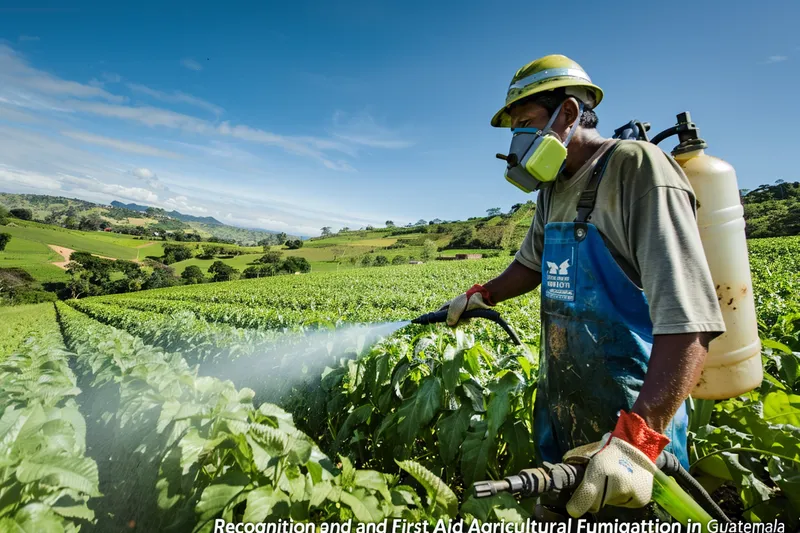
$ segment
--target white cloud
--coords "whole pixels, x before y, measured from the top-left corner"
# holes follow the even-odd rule
[[[780,55],[772,55],[774,56],[769,56],[766,61],[767,64],[777,63],[785,61],[789,59],[788,56]]]
[[[203,69],[202,65],[193,59],[189,58],[184,58],[186,59],[181,60],[181,64],[186,68],[195,71],[200,71]]]
[[[122,77],[118,74],[115,73],[103,72],[102,77],[105,82],[110,83],[118,83],[122,81]]]
[[[30,67],[23,59],[8,46],[0,45],[0,83],[5,84],[12,83],[17,86],[21,86],[31,90],[53,95],[70,96],[76,98],[101,98],[113,102],[121,103],[125,101],[124,97],[111,94],[101,88],[76,82],[64,80]]]
[[[62,135],[87,143],[108,147],[121,151],[137,154],[156,157],[175,158],[182,157],[177,153],[138,143],[105,137],[85,132],[75,131],[61,131]]]
[[[60,183],[56,180],[48,176],[39,173],[23,170],[11,168],[4,165],[0,165],[0,183],[4,185],[4,188],[15,185],[27,188],[32,188],[46,192],[53,192],[61,190]]]
[[[164,109],[146,106],[135,107],[107,104],[96,102],[88,102],[69,100],[64,104],[75,110],[103,116],[139,122],[151,127],[158,126],[163,126],[196,133],[212,133],[214,129],[210,123],[198,118]]]
[[[135,176],[141,179],[153,179],[156,174],[149,169],[145,168],[136,168],[131,173]]]
[[[104,183],[94,178],[88,177],[80,177],[69,175],[62,175],[60,179],[62,186],[65,190],[74,190],[74,189],[105,194],[114,197],[119,197],[136,201],[147,202],[158,202],[158,195],[151,191],[140,187],[126,187],[121,185]]]
[[[19,41],[22,42],[33,42],[40,41],[40,37],[36,36],[20,35],[19,37]]]
[[[185,196],[176,196],[178,197],[169,198],[162,204],[167,208],[172,209],[185,214],[196,214],[205,215],[209,212],[207,208],[200,206],[190,204],[188,198]]]
[[[354,144],[377,148],[390,149],[400,149],[412,146],[415,142],[401,137],[398,133],[380,125],[367,111],[351,116],[341,111],[336,111],[333,117],[334,129],[333,134],[338,138]]]
[[[205,109],[217,115],[222,114],[224,110],[220,107],[215,105],[200,98],[179,91],[175,91],[168,93],[156,90],[141,84],[129,83],[127,85],[132,91],[142,93],[162,101],[173,103],[182,103]]]
[[[167,187],[163,184],[152,170],[143,167],[134,169],[130,173],[137,178],[147,184],[149,188],[157,190],[167,190]]]

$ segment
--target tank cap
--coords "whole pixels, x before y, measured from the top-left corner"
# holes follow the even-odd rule
[[[703,149],[707,148],[707,143],[699,137],[699,129],[691,119],[690,113],[688,111],[677,114],[677,123],[675,127],[680,143],[671,151],[675,155]]]
[[[690,139],[677,145],[672,151],[672,155],[677,155],[686,153],[694,151],[706,149],[709,145],[703,139],[697,138],[695,139]]]

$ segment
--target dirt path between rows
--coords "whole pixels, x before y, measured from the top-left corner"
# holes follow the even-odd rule
[[[62,269],[66,270],[66,266],[69,262],[70,256],[75,250],[64,247],[49,244],[48,246],[54,251],[60,255],[66,260],[62,261],[54,262],[52,264]],[[117,260],[114,258],[92,254],[94,256],[106,259]]]
[[[139,249],[147,247],[152,245],[156,243],[153,241],[152,241],[145,244],[139,245],[135,247],[135,248]]]

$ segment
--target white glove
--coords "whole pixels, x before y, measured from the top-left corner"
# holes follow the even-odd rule
[[[476,284],[465,293],[460,295],[443,305],[439,310],[448,310],[447,318],[446,322],[448,326],[454,327],[459,321],[462,314],[466,311],[477,309],[488,309],[495,304],[491,302],[488,291],[482,286]]]
[[[655,460],[663,449],[670,442],[668,438],[649,428],[638,415],[623,412],[613,433],[607,433],[601,441],[573,449],[565,454],[563,462],[588,463],[583,480],[567,504],[567,512],[576,519],[587,512],[596,513],[605,505],[633,508],[645,507],[651,500],[654,474],[657,469]]]

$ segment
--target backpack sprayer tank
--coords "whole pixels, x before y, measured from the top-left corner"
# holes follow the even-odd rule
[[[741,203],[735,170],[730,164],[718,158],[705,154],[706,142],[699,138],[697,126],[691,122],[689,112],[677,116],[679,124],[655,136],[651,141],[655,144],[677,132],[681,142],[673,149],[672,155],[686,174],[696,196],[697,224],[726,327],[726,332],[711,342],[701,377],[692,394],[694,398],[708,400],[727,399],[749,392],[761,384],[763,377],[760,340],[758,335],[756,314],[745,231],[744,210]]]

